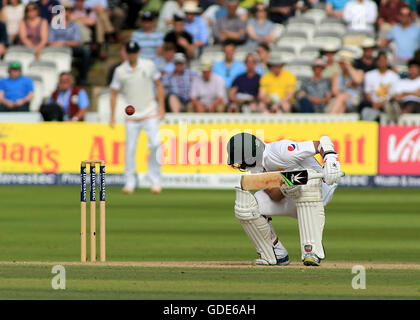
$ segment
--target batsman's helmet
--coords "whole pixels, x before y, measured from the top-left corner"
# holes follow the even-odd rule
[[[255,136],[251,134],[247,133],[240,133],[231,137],[227,145],[228,158],[227,163],[234,168],[244,171],[248,168],[253,168],[258,169],[262,167],[262,158],[265,147],[265,143]]]

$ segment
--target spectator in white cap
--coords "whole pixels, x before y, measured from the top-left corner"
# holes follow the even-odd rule
[[[363,54],[360,58],[355,60],[353,64],[353,66],[357,69],[363,70],[365,73],[372,70],[376,69],[376,60],[374,55],[376,47],[376,43],[374,39],[368,37],[363,40],[361,46],[363,50]]]
[[[323,59],[320,58],[315,60],[312,64],[313,76],[309,79],[303,81],[297,95],[299,107],[299,111],[305,113],[323,113],[330,100],[332,96],[331,87],[331,81],[328,79],[322,78],[322,73],[325,67],[325,63]]]
[[[194,112],[224,112],[227,100],[225,86],[223,78],[212,72],[212,62],[209,60],[203,60],[200,65],[201,75],[196,76],[193,82],[191,90],[191,99]]]
[[[198,15],[202,12],[201,11],[196,2],[192,1],[185,1],[182,8],[185,15],[185,31],[192,35],[193,43],[195,47],[200,49],[206,45],[207,45],[209,38],[209,30],[206,21]]]
[[[322,74],[322,77],[328,79],[332,79],[334,75],[339,74],[340,70],[338,63],[336,61],[335,56],[339,49],[338,47],[332,44],[326,44],[320,51],[321,55],[325,62],[325,67]]]

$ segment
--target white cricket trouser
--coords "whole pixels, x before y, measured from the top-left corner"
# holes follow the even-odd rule
[[[143,121],[135,122],[128,121],[125,123],[126,131],[125,176],[125,187],[132,188],[136,188],[136,154],[138,138],[142,129],[146,132],[148,139],[148,151],[149,149],[148,169],[147,176],[151,183],[154,184],[160,185],[161,179],[161,167],[160,163],[161,155],[161,148],[159,138],[159,118],[151,118]],[[144,153],[145,149],[140,151]]]
[[[293,199],[285,197],[280,201],[273,201],[265,191],[261,190],[253,194],[257,200],[260,214],[266,216],[289,216],[297,219],[297,211],[295,203]],[[322,192],[323,202],[324,206],[330,202],[332,198],[334,191],[338,185],[336,184],[330,186],[325,183],[322,183]]]

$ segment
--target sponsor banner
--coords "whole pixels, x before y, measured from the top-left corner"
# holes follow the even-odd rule
[[[205,189],[232,189],[236,186],[240,186],[240,175],[234,174],[185,174],[163,174],[162,185],[164,188]],[[420,188],[420,176],[387,176],[383,175],[377,176],[363,176],[346,176],[341,179],[339,187],[351,188],[366,187],[393,188]],[[67,173],[65,174],[10,174],[0,173],[0,185],[65,185],[80,186],[80,174]],[[107,186],[124,186],[124,176],[117,174],[107,174],[105,179]],[[149,188],[150,184],[147,179],[145,174],[139,174],[139,188]],[[87,184],[90,185],[90,179],[87,179]]]
[[[379,174],[390,174],[413,175],[420,175],[420,126],[409,126],[381,125],[379,128],[379,159],[378,168]]]
[[[266,142],[272,142],[282,139],[288,139],[296,141],[316,140],[323,135],[329,135],[334,142],[342,168],[349,175],[373,175],[377,173],[378,127],[377,122],[303,123],[244,123],[172,124],[160,125],[160,137],[162,148],[161,160],[163,173],[194,173],[231,174],[236,171],[226,165],[227,154],[225,146],[232,135],[245,131],[256,135]],[[81,123],[0,123],[0,172],[11,173],[77,173],[80,168],[80,161],[90,159],[106,160],[106,173],[120,174],[124,172],[125,142],[125,125],[117,125],[113,130],[107,124]],[[138,173],[147,172],[147,138],[144,131],[139,138],[136,159]]]

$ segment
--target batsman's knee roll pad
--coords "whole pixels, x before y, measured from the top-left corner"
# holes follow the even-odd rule
[[[307,181],[309,182],[305,185],[301,186],[299,195],[295,200],[296,203],[303,202],[322,202],[322,184],[321,179],[312,179]],[[309,171],[316,172],[316,171],[309,169],[307,170]]]
[[[235,216],[240,222],[244,230],[253,243],[261,259],[267,261],[267,264],[276,264],[276,258],[273,250],[271,238],[271,227],[265,218],[260,215],[258,208],[258,204],[254,196],[249,192],[236,187]]]

